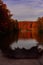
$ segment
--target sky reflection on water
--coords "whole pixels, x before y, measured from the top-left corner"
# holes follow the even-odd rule
[[[26,32],[21,34],[21,32],[17,33],[12,32],[12,33],[9,34],[4,36],[0,41],[0,49],[1,49],[3,54],[6,54],[6,56],[16,58],[31,58],[35,57],[33,58],[40,56],[42,54],[43,48],[43,34],[41,37],[39,36],[36,35],[38,34],[34,35],[36,34],[32,34],[32,32]],[[30,35],[28,34],[31,33]],[[41,53],[41,54],[40,55],[40,53]]]
[[[10,45],[10,47],[14,50],[16,48],[18,48],[23,49],[21,48],[29,49],[33,47],[33,46],[37,46],[38,42],[37,40],[33,39],[24,40],[22,39],[23,40],[18,40],[18,42],[15,42]]]
[[[5,37],[3,37],[2,41],[0,39],[1,42],[0,45],[2,47],[2,50],[3,48],[9,48],[10,47],[13,51],[15,48],[19,48],[22,49],[22,48],[29,49],[33,47],[38,45],[39,47],[37,47],[43,49],[43,48],[40,47],[43,47],[43,35],[41,37],[40,36],[37,36],[37,34],[36,35],[32,34],[32,32],[25,32],[25,33],[21,33],[20,31],[19,34],[18,33],[15,34],[14,32],[8,35],[6,35]],[[31,34],[30,33],[31,33]],[[30,35],[29,34],[30,34]],[[41,46],[42,45],[42,46]]]

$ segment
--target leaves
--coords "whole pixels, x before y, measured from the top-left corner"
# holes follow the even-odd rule
[[[12,15],[9,10],[8,8],[7,10],[7,5],[6,4],[2,4],[4,3],[0,0],[0,30],[3,31],[4,29],[4,31],[8,30],[7,31],[9,30],[10,31],[14,29],[14,28],[17,29],[17,24],[18,26],[17,22],[18,21],[16,21],[10,17],[12,17]],[[2,30],[2,28],[3,28],[3,29]],[[6,29],[7,30],[5,30],[5,29]],[[15,23],[15,22],[16,22],[16,23]]]

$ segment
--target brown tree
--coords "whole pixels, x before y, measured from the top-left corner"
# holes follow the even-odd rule
[[[6,4],[2,4],[4,3],[0,0],[0,31],[3,31],[4,32],[5,30],[6,32],[9,26],[9,24],[11,17],[10,11],[8,10]]]
[[[13,21],[12,17],[11,19],[12,14],[9,13],[11,12],[7,9],[7,5],[5,4],[3,4],[2,0],[0,0],[0,31],[5,32],[13,30],[14,25],[15,26],[14,22],[15,22],[15,20]],[[13,24],[12,25],[12,23],[13,23]],[[11,26],[12,26],[12,27],[11,28]]]

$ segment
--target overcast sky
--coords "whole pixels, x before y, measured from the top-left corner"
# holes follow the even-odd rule
[[[29,21],[33,20],[31,21],[36,20],[37,20],[38,17],[42,17],[43,15],[43,0],[3,0],[4,3],[6,3],[8,8],[11,12],[12,14],[13,12],[13,18],[19,20],[31,20]]]

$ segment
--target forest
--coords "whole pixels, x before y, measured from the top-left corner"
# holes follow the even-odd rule
[[[15,32],[19,31],[19,27],[18,22],[19,24],[18,20],[16,20],[12,18],[11,19],[12,15],[7,7],[7,5],[2,2],[4,1],[0,0],[0,34],[8,33],[14,31]],[[38,33],[42,34],[40,33],[43,33],[43,17],[38,17],[37,22],[38,26],[37,27],[38,31],[37,29]]]

